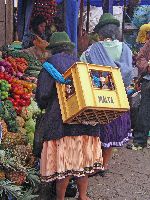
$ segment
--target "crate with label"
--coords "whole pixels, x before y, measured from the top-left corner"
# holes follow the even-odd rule
[[[64,78],[71,80],[67,85],[56,83],[62,117],[64,123],[75,124],[106,124],[110,122],[118,117],[122,114],[130,109],[128,100],[121,74],[120,70],[119,68],[115,68],[108,66],[103,66],[92,64],[77,62],[67,70],[64,74]]]

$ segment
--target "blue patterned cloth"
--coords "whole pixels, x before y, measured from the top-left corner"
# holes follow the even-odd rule
[[[66,84],[70,82],[69,80],[65,80],[63,76],[62,77],[62,73],[61,75],[56,68],[51,64],[49,62],[45,62],[44,64],[43,62],[43,68],[54,78],[57,82],[62,84]]]

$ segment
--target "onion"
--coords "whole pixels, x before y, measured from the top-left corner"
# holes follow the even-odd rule
[[[22,77],[23,75],[23,73],[19,72],[18,71],[16,75],[18,76],[16,77]]]
[[[0,66],[0,72],[3,72],[1,73],[5,72],[5,70],[4,66]]]

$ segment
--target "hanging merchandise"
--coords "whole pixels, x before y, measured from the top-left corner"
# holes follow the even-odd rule
[[[150,21],[150,6],[148,5],[142,5],[144,6],[140,6],[135,9],[132,22],[135,26],[139,28],[140,27],[144,24],[148,24]]]
[[[48,23],[49,26],[52,23],[53,19],[53,18],[56,14],[56,5],[57,5],[55,0],[35,0],[33,7],[33,14],[32,14],[34,17],[39,15],[43,15],[46,19]]]

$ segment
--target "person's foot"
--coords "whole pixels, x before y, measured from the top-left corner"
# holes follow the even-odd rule
[[[137,151],[138,150],[143,150],[143,147],[139,145],[131,144],[127,144],[126,148],[128,149]]]
[[[83,198],[85,199],[79,197],[78,200],[92,200],[88,197]]]
[[[147,148],[150,149],[150,137],[148,137],[147,144]]]

